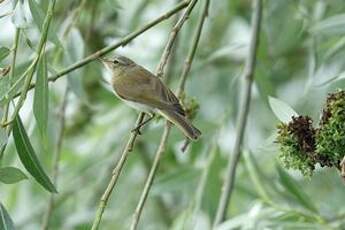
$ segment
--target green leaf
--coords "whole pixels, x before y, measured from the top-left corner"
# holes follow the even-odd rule
[[[14,13],[11,19],[13,24],[17,27],[15,28],[26,28],[27,26],[27,20],[25,16],[25,12],[22,1],[19,1],[18,4],[15,5]]]
[[[11,50],[5,47],[0,47],[0,61],[1,61],[9,55],[10,51]]]
[[[297,112],[296,112],[286,103],[278,99],[273,97],[269,97],[269,103],[272,110],[276,116],[279,120],[285,123],[288,123],[291,119],[292,116],[298,116]]]
[[[316,84],[315,87],[321,87],[326,86],[332,83],[334,83],[338,81],[343,80],[345,79],[345,72],[342,72],[337,75],[323,82]]]
[[[192,167],[187,167],[189,168],[181,168],[177,169],[173,172],[168,173],[158,177],[156,181],[154,183],[151,192],[152,195],[158,195],[163,193],[177,191],[181,191],[187,189],[196,184],[197,180],[198,177],[199,179],[200,174],[200,170],[196,169]]]
[[[39,4],[34,0],[29,0],[29,7],[34,21],[40,31],[42,30],[43,22],[44,22],[45,14],[43,10]],[[49,30],[52,31],[48,33],[48,39],[52,42],[57,46],[62,47],[61,43],[57,36],[57,34],[54,30],[52,25]]]
[[[80,33],[76,28],[72,28],[67,38],[66,44],[67,56],[65,59],[66,65],[70,65],[74,63],[83,58],[84,54],[84,42]],[[78,97],[85,102],[87,101],[87,98],[83,83],[82,74],[82,70],[80,69],[76,69],[78,70],[74,71],[68,75],[68,82],[69,86],[74,94]]]
[[[30,0],[28,1],[30,10],[34,21],[35,23],[41,31],[43,23],[44,19],[44,13],[42,9],[40,7],[38,3],[34,0]]]
[[[273,203],[266,187],[264,183],[265,177],[264,179],[263,174],[262,172],[257,165],[252,155],[249,151],[244,151],[243,154],[245,160],[245,164],[251,178],[253,186],[257,191],[257,192],[262,199],[268,203]]]
[[[22,180],[27,179],[27,177],[20,169],[13,167],[2,167],[4,168],[0,168],[0,181],[6,184],[11,184],[16,183]]]
[[[55,194],[57,191],[55,187],[47,175],[44,171],[36,155],[26,132],[19,116],[19,114],[15,119],[13,127],[13,135],[16,148],[20,159],[27,171],[34,177],[36,181],[40,184],[47,190]]]
[[[288,191],[298,200],[299,204],[300,204],[307,209],[315,213],[319,213],[317,209],[314,205],[311,199],[306,193],[304,193],[300,186],[291,176],[284,171],[281,167],[277,166],[277,170],[279,175],[279,178],[281,183],[286,189]]]
[[[48,121],[49,93],[48,82],[47,73],[47,69],[46,56],[43,54],[40,59],[38,64],[36,78],[36,84],[34,96],[33,110],[37,123],[40,132],[43,139],[46,137],[46,133]]]
[[[3,230],[13,230],[15,229],[14,224],[10,216],[0,201],[0,229]]]
[[[8,138],[6,131],[3,127],[0,127],[0,149],[5,145],[7,144]]]
[[[337,14],[339,15],[334,15],[322,20],[317,23],[311,28],[311,32],[315,34],[335,35],[344,34],[345,32],[345,14]]]

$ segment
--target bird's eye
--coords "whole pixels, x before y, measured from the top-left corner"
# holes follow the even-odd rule
[[[119,61],[115,59],[113,62],[115,64],[119,64]]]

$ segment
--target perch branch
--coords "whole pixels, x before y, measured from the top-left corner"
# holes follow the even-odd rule
[[[249,52],[246,61],[245,66],[242,77],[245,82],[244,83],[243,91],[244,93],[242,101],[240,106],[240,110],[237,123],[238,124],[236,132],[235,144],[234,147],[233,154],[229,154],[228,165],[226,171],[226,175],[224,181],[214,223],[214,227],[223,222],[226,216],[227,210],[232,192],[233,191],[236,172],[237,167],[239,159],[241,155],[241,147],[246,125],[247,118],[249,114],[249,110],[251,95],[251,89],[253,80],[256,61],[256,55],[259,42],[259,37],[261,21],[262,11],[262,0],[254,0],[254,6],[252,16],[252,23],[251,21],[253,27],[250,42]]]
[[[137,229],[141,214],[146,201],[150,190],[152,186],[154,178],[157,172],[159,166],[160,160],[165,150],[167,144],[170,131],[171,127],[171,123],[167,121],[161,139],[159,146],[155,154],[154,160],[152,165],[138,204],[134,213],[130,229],[133,230]],[[186,79],[190,70],[191,66],[200,38],[202,29],[208,12],[209,0],[205,0],[205,4],[199,20],[192,44],[187,57],[185,63],[182,73],[180,77],[180,82],[177,91],[178,97],[180,97],[184,90]],[[185,13],[182,16],[173,29],[171,36],[175,39],[178,32],[182,26],[181,21],[184,22],[188,17],[197,1],[193,1],[195,2],[191,2]],[[170,53],[170,48],[173,44],[168,44],[165,50],[166,53]],[[162,71],[160,75],[164,75],[164,66],[159,66],[158,71]],[[171,40],[169,38],[169,43]],[[161,57],[164,58],[164,55]],[[178,29],[176,32],[176,28]]]
[[[96,216],[93,222],[92,230],[98,229],[101,220],[111,194],[115,186],[122,171],[124,165],[130,152],[132,151],[138,132],[132,132],[128,141],[122,153],[120,158],[115,167],[112,173],[112,176],[109,182],[105,191],[102,196],[100,201],[99,206],[96,212]],[[182,2],[173,9],[158,18],[137,31],[132,33],[124,38],[123,40],[115,44],[112,48],[114,49],[120,46],[128,43],[129,41],[161,21],[168,18],[182,9],[188,5],[189,5],[189,1],[187,2]],[[144,119],[145,113],[141,112],[138,117],[135,126],[136,128]],[[102,54],[96,52],[92,55],[98,54],[92,58],[96,58],[110,51],[107,51]],[[166,61],[162,56],[160,63]],[[166,60],[169,57],[165,55]],[[103,49],[97,52],[101,52]]]

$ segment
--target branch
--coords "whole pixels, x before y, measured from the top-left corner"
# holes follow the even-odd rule
[[[198,0],[192,0],[189,4],[185,12],[175,25],[172,30],[169,36],[169,39],[161,57],[160,63],[157,68],[156,73],[157,77],[162,77],[164,73],[164,68],[166,65],[168,61],[168,59],[171,53],[173,45],[176,39],[178,33],[182,27],[184,23],[188,18],[191,12],[195,5]]]
[[[155,154],[154,160],[147,179],[139,201],[133,216],[132,223],[130,229],[133,230],[137,229],[137,226],[144,206],[153,183],[153,181],[159,166],[160,160],[165,150],[167,144],[170,131],[171,127],[171,123],[167,120],[161,139],[159,146]],[[193,59],[200,39],[202,29],[208,12],[209,0],[205,0],[205,4],[197,26],[191,48],[187,57],[185,63],[182,73],[180,77],[180,81],[179,86],[177,90],[178,98],[183,94],[186,79],[190,70]],[[194,6],[197,1],[195,1],[190,3],[189,7],[173,29],[171,36],[176,38],[176,33],[179,31],[175,31],[176,28],[180,29],[184,23],[180,24],[178,23],[184,22],[191,12]],[[163,76],[164,65],[162,68],[161,65],[158,71],[162,71]],[[170,52],[166,47],[165,51]],[[167,47],[171,44],[168,43]],[[164,55],[162,57],[164,60]]]
[[[226,216],[228,206],[230,205],[229,201],[234,187],[234,183],[235,179],[236,171],[239,159],[241,155],[241,147],[246,125],[248,114],[249,116],[249,110],[251,95],[251,89],[253,80],[256,61],[256,54],[259,42],[259,37],[261,21],[262,9],[262,0],[254,0],[254,7],[252,15],[252,25],[253,27],[250,42],[249,52],[246,60],[245,67],[242,77],[245,81],[243,89],[244,95],[240,108],[239,117],[238,117],[235,143],[234,147],[233,154],[229,154],[228,164],[224,181],[216,215],[214,222],[214,227],[223,222]]]
[[[92,230],[98,229],[101,220],[111,194],[115,186],[122,171],[124,165],[130,152],[132,151],[138,132],[132,132],[128,141],[121,155],[120,159],[116,165],[113,171],[112,176],[105,191],[102,196],[100,201],[99,206],[96,212],[96,216],[93,222]],[[122,45],[122,46],[128,43],[129,41],[161,21],[168,18],[182,9],[186,7],[190,3],[184,1],[179,4],[173,9],[158,18],[137,31],[132,33],[127,36],[121,41],[113,45],[113,49],[114,49]],[[103,51],[106,49],[103,49],[93,54],[88,57],[93,56],[92,59],[96,58],[110,51]],[[142,122],[145,116],[145,113],[141,112],[138,117],[135,126],[136,127]],[[160,64],[163,61],[167,61],[163,58],[161,58]],[[166,55],[163,54],[162,57]],[[100,52],[104,52],[103,54]],[[166,59],[169,57],[167,56]]]
[[[160,144],[155,155],[155,157],[151,168],[143,190],[139,201],[135,211],[133,217],[130,229],[132,230],[136,229],[139,222],[140,217],[149,192],[153,182],[154,177],[158,169],[161,157],[165,150],[165,149],[169,136],[171,125],[167,120],[161,139]]]
[[[10,87],[12,86],[12,82],[14,78],[14,72],[16,63],[17,51],[19,42],[20,34],[20,28],[16,28],[14,42],[13,52],[12,61],[10,69],[9,79]],[[2,119],[2,121],[3,123],[7,121],[8,117],[9,108],[10,104],[10,100],[8,103],[6,103],[4,111],[4,115]],[[7,145],[7,143],[4,143],[2,147],[0,149],[0,162],[2,158]],[[6,131],[8,136],[10,135],[10,130],[8,127]]]
[[[126,45],[135,38],[148,30],[161,22],[169,18],[187,6],[190,0],[184,0],[177,5],[172,9],[135,31],[127,35],[119,41],[113,44],[103,48],[99,50],[79,61],[62,70],[55,75],[49,77],[48,82],[54,82],[58,79],[67,74],[77,69],[82,67],[87,64],[101,56],[102,56],[122,46]],[[29,91],[30,90],[35,87],[35,83],[30,85]],[[19,94],[16,94],[15,97],[19,97]]]
[[[57,184],[57,180],[59,171],[59,164],[64,133],[65,127],[65,119],[67,102],[69,90],[68,86],[66,86],[66,89],[64,94],[62,103],[58,112],[59,120],[59,130],[58,135],[55,152],[53,164],[53,174],[52,179],[54,184]],[[42,226],[42,230],[48,230],[49,228],[49,222],[54,206],[55,208],[54,196],[56,196],[52,193],[50,197],[46,212],[45,213]]]

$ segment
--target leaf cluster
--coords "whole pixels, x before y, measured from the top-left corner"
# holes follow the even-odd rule
[[[278,136],[276,141],[279,145],[280,153],[279,157],[285,168],[291,168],[300,170],[304,176],[311,176],[317,163],[324,167],[334,167],[339,168],[339,163],[344,156],[345,140],[345,90],[339,90],[328,95],[327,101],[324,109],[323,110],[319,128],[314,128],[312,124],[313,122],[311,118],[307,116],[292,116],[292,120],[287,123],[280,123],[278,126]]]

